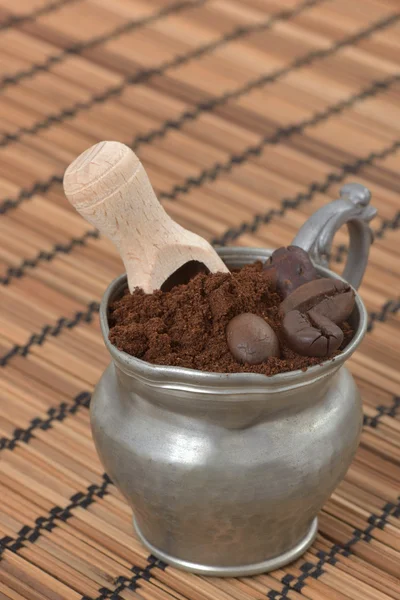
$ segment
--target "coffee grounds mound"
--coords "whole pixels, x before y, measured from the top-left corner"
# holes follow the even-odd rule
[[[279,308],[281,298],[274,290],[266,272],[262,270],[262,263],[258,262],[231,273],[198,274],[187,284],[177,286],[167,293],[158,290],[150,295],[137,288],[131,295],[126,288],[122,297],[114,301],[109,308],[110,341],[120,350],[153,364],[184,367],[203,371],[225,373],[251,372],[270,376],[280,373],[309,367],[321,363],[323,359],[300,356],[288,348],[282,335]],[[228,349],[225,331],[228,322],[237,315],[248,312],[256,314],[264,318],[274,330],[280,340],[281,358],[270,357],[266,362],[256,365],[242,364],[236,361]],[[343,347],[347,344],[352,334],[348,325],[343,323],[344,338]]]

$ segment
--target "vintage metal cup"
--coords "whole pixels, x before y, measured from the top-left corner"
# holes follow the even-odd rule
[[[352,340],[340,355],[306,371],[295,371],[268,377],[257,374],[221,374],[149,364],[116,349],[108,340],[108,305],[126,287],[126,276],[121,276],[111,283],[101,303],[100,314],[103,337],[112,360],[96,388],[91,405],[91,421],[94,440],[104,467],[132,507],[136,532],[150,552],[171,565],[202,574],[222,576],[243,576],[275,569],[299,557],[312,543],[317,531],[317,513],[345,474],[358,445],[362,424],[361,399],[354,381],[344,364],[360,344],[367,327],[366,309],[358,294],[351,322],[355,332]],[[362,185],[350,184],[341,189],[341,198],[314,213],[292,242],[309,251],[320,273],[326,277],[334,276],[326,267],[332,240],[337,229],[346,222],[350,232],[349,258],[343,277],[357,289],[367,263],[372,236],[368,223],[377,212],[369,205],[370,193]],[[236,247],[219,249],[219,254],[230,268],[267,259],[272,250]]]

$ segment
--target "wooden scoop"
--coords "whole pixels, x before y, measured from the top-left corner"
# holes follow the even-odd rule
[[[174,283],[186,283],[191,276],[200,270],[212,272],[228,272],[227,268],[209,243],[199,236],[183,228],[169,217],[157,199],[142,164],[134,153],[123,143],[107,141],[96,144],[79,156],[66,170],[63,183],[66,196],[78,212],[114,243],[122,258],[127,274],[129,288],[131,292],[137,287],[142,288],[147,294],[158,288],[169,289]]]

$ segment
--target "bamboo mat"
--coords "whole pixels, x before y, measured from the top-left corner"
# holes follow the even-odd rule
[[[302,600],[400,600],[400,329],[399,308],[400,242],[400,2],[394,0],[108,0],[0,0],[0,369],[0,599],[193,600]],[[83,150],[103,138],[124,141],[137,151],[170,216],[215,243],[272,247],[288,245],[309,214],[336,197],[343,182],[360,181],[370,188],[380,216],[372,223],[377,236],[360,292],[369,310],[369,333],[349,365],[363,393],[365,418],[361,446],[345,479],[321,511],[319,535],[311,549],[297,562],[267,575],[240,579],[207,579],[178,571],[151,557],[132,534],[130,510],[101,467],[92,442],[89,425],[90,393],[108,361],[98,328],[98,303],[108,282],[123,270],[115,250],[68,207],[60,185],[64,168]],[[346,233],[337,234],[331,264],[340,271],[347,254]]]

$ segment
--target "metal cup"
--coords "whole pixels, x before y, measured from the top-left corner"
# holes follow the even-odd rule
[[[102,300],[100,314],[102,333],[112,361],[97,386],[91,404],[91,421],[94,440],[104,467],[134,510],[134,526],[141,541],[153,554],[171,565],[201,574],[223,576],[244,576],[276,569],[300,556],[311,544],[317,532],[317,513],[345,474],[358,445],[362,424],[361,399],[354,381],[344,364],[361,342],[367,327],[366,309],[358,294],[351,322],[355,333],[353,339],[340,355],[306,371],[295,371],[269,377],[250,373],[222,374],[149,364],[116,349],[108,340],[108,305],[126,287],[126,275],[111,282]],[[293,242],[309,251],[321,275],[329,277],[335,276],[325,267],[335,232],[344,222],[348,223],[351,237],[348,262],[343,276],[355,287],[359,285],[366,265],[372,236],[368,223],[376,211],[368,206],[370,193],[362,186],[352,184],[343,188],[341,198],[316,212],[300,231]],[[228,267],[232,268],[268,258],[272,250],[236,247],[217,250]]]

